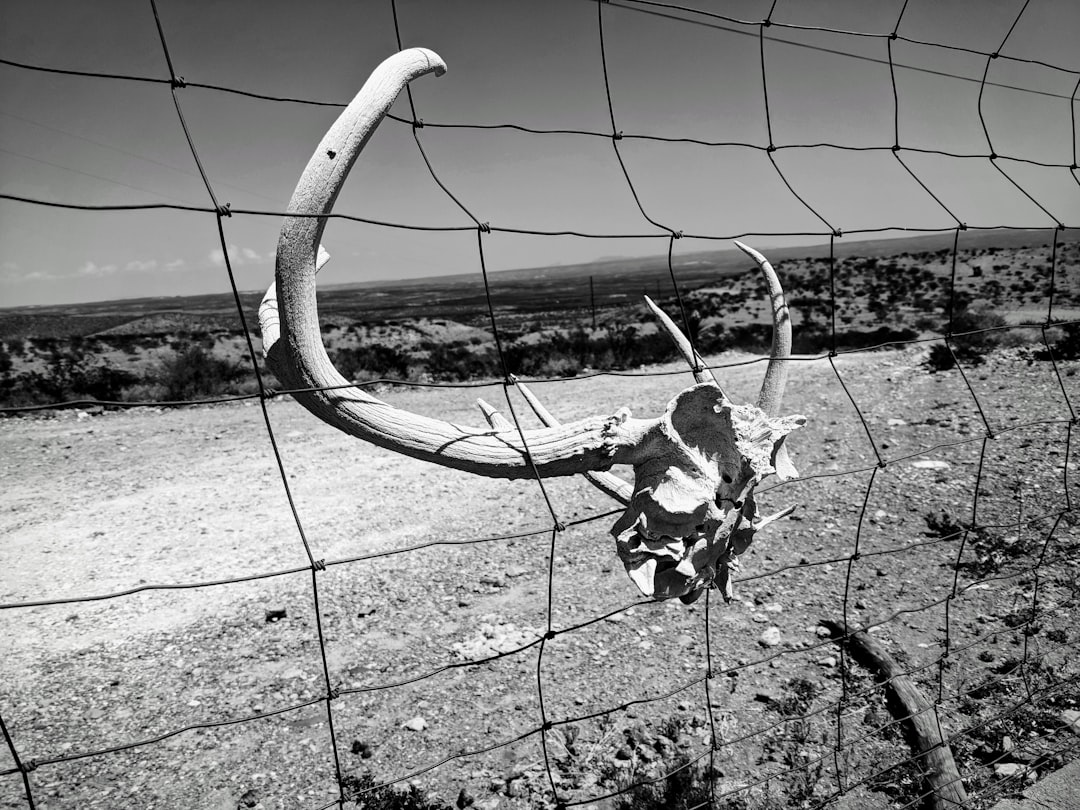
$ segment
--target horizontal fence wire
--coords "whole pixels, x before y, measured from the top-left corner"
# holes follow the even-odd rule
[[[596,8],[596,45],[602,69],[609,131],[536,128],[513,122],[483,124],[422,119],[408,87],[409,118],[387,115],[394,124],[407,126],[433,182],[474,224],[434,226],[374,219],[339,213],[324,217],[407,231],[476,232],[477,267],[484,284],[486,308],[503,372],[502,386],[510,419],[531,464],[527,438],[509,392],[515,384],[500,337],[485,258],[485,241],[492,233],[597,239],[655,240],[666,251],[666,264],[683,324],[688,322],[673,260],[674,243],[683,238],[720,241],[755,236],[828,237],[832,350],[793,361],[826,362],[857,417],[875,460],[866,467],[818,473],[799,480],[865,475],[850,551],[733,578],[739,584],[825,566],[845,566],[841,621],[849,637],[884,627],[904,616],[943,616],[942,653],[930,663],[904,669],[904,677],[922,675],[937,682],[937,698],[919,713],[934,712],[1021,677],[1026,695],[996,715],[947,734],[946,745],[960,743],[984,727],[1062,693],[1076,693],[1074,680],[1032,690],[1026,674],[1053,654],[1075,654],[1075,645],[1057,644],[1037,652],[1029,647],[1030,631],[1048,614],[1040,607],[1040,575],[1052,565],[1075,559],[1056,547],[1062,520],[1073,515],[1068,474],[1076,412],[1046,334],[1046,328],[1079,321],[1055,318],[1054,297],[1058,236],[1067,223],[1015,179],[1006,166],[1023,165],[1064,170],[1078,186],[1075,137],[1071,164],[996,152],[983,109],[983,90],[992,86],[1070,101],[1074,135],[1080,70],[1002,52],[1028,6],[1025,2],[996,50],[986,51],[907,37],[900,32],[907,3],[903,3],[890,32],[868,32],[786,23],[774,19],[741,20],[715,12],[651,0],[589,0]],[[220,203],[185,120],[182,99],[193,92],[224,93],[284,104],[342,108],[345,102],[281,96],[183,79],[174,71],[166,29],[154,1],[149,0],[169,76],[142,76],[86,71],[0,58],[8,69],[166,86],[210,203],[206,206],[174,204],[85,205],[0,192],[0,198],[18,204],[111,214],[149,210],[197,212],[214,217],[228,279],[259,392],[189,401],[66,400],[38,406],[0,408],[0,415],[69,407],[184,407],[258,400],[271,450],[307,564],[279,570],[202,581],[146,584],[116,592],[0,603],[1,611],[120,599],[144,592],[209,588],[301,575],[310,578],[323,694],[270,710],[187,725],[153,736],[59,756],[26,759],[0,708],[0,727],[13,764],[0,777],[20,775],[27,807],[37,807],[32,775],[40,768],[146,747],[195,730],[247,724],[320,705],[324,708],[334,775],[333,799],[318,806],[343,808],[348,800],[334,721],[334,701],[342,697],[402,688],[453,671],[481,667],[502,659],[535,652],[536,723],[521,732],[478,748],[457,751],[380,782],[366,792],[406,782],[454,761],[508,748],[526,739],[538,738],[553,806],[567,808],[619,797],[646,785],[659,785],[708,761],[709,804],[742,795],[803,768],[832,766],[837,789],[814,805],[822,806],[901,767],[918,764],[922,754],[906,757],[873,774],[845,778],[843,758],[854,745],[898,728],[915,716],[898,717],[853,737],[844,735],[845,709],[880,692],[883,683],[860,687],[853,682],[848,653],[839,645],[840,695],[808,711],[755,726],[735,738],[721,735],[713,703],[718,680],[786,658],[831,649],[844,639],[824,638],[797,650],[780,650],[751,661],[722,665],[711,646],[715,605],[707,592],[702,617],[705,653],[704,671],[674,686],[576,716],[553,716],[546,707],[542,671],[547,643],[649,603],[641,600],[561,627],[554,622],[555,561],[564,531],[618,514],[621,510],[602,511],[569,520],[561,519],[537,469],[531,470],[551,521],[516,533],[435,540],[338,559],[315,559],[295,501],[267,407],[285,395],[333,389],[274,390],[266,386],[229,257],[225,221],[234,217],[312,216],[295,212],[242,208]],[[895,456],[883,453],[871,425],[835,359],[841,355],[929,342],[940,338],[889,340],[868,348],[838,350],[835,239],[892,232],[953,234],[950,302],[956,300],[956,264],[962,231],[1035,229],[1053,232],[1049,297],[1045,323],[953,332],[952,319],[942,339],[956,362],[965,392],[981,421],[981,433],[970,438],[930,445]],[[349,687],[336,683],[329,666],[319,604],[320,576],[326,569],[434,548],[481,544],[524,539],[546,546],[545,628],[536,638],[494,655],[441,665],[408,678]],[[640,14],[750,37],[758,40],[767,143],[720,141],[629,132],[619,129],[608,67],[605,21],[612,14]],[[424,147],[424,130],[498,130],[513,134],[572,136],[609,141],[629,194],[643,222],[641,232],[619,233],[525,228],[488,221],[462,203],[440,176]],[[711,149],[736,148],[764,153],[791,197],[822,224],[821,230],[690,233],[654,218],[619,148],[626,141],[691,144]],[[859,147],[834,143],[774,143],[771,124],[769,52],[780,43],[888,66],[893,96],[893,143]],[[655,777],[636,779],[607,794],[577,800],[566,794],[552,768],[552,731],[583,721],[600,720],[701,688],[711,741],[706,751]],[[1036,560],[1007,573],[960,582],[963,555],[977,533],[1016,527],[980,520],[980,488],[990,442],[1011,431],[1053,426],[1066,428],[1063,473],[1066,509],[1027,515],[1026,523],[1051,522]],[[954,221],[948,228],[913,228],[901,223],[854,230],[829,221],[814,207],[812,196],[794,185],[773,156],[793,150],[889,152],[932,202]],[[861,549],[876,477],[891,465],[948,449],[978,444],[969,519],[954,531],[932,539],[884,548]],[[991,426],[980,397],[953,348],[958,339],[1017,328],[1040,329],[1069,418],[1032,419],[1007,426]],[[966,153],[902,145],[896,71],[915,71],[979,84],[978,118],[986,141],[986,152]],[[1050,223],[964,223],[942,201],[929,178],[919,175],[902,157],[908,153],[986,162],[1045,215]],[[859,621],[851,611],[854,573],[861,562],[930,548],[955,549],[952,589],[928,602]],[[788,771],[771,771],[750,783],[726,788],[717,779],[717,760],[733,745],[762,738],[793,723],[835,716],[835,743],[830,750]],[[955,607],[987,584],[1025,578],[1035,581],[1025,620],[1017,622],[999,618],[978,637],[961,644],[953,638]],[[959,692],[946,689],[946,672],[959,654],[1008,633],[1022,636],[1022,650],[1015,668]],[[981,79],[894,61],[894,41],[985,58]],[[998,59],[1078,77],[1072,96],[990,81],[990,67]],[[885,59],[804,43],[782,36],[805,30],[883,42]],[[490,382],[441,383],[386,379],[359,383],[440,389],[491,386]],[[1061,736],[1053,756],[1074,756],[1080,744],[1060,729],[1023,742],[1028,747]],[[675,375],[685,371],[597,371],[575,377]],[[767,361],[763,358],[717,363],[703,367],[716,370]],[[972,800],[1010,789],[1006,781],[987,785]],[[400,49],[402,40],[397,4],[391,0],[394,34]],[[761,494],[793,485],[788,481],[759,489]],[[568,377],[536,381],[557,384]],[[1023,779],[1030,767],[1009,779]]]

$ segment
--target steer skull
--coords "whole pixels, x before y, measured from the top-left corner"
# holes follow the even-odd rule
[[[345,432],[403,454],[485,476],[507,478],[581,474],[627,507],[612,529],[618,553],[632,580],[647,597],[692,601],[713,584],[731,598],[730,574],[758,529],[792,510],[759,520],[753,495],[757,483],[772,473],[783,479],[796,475],[783,443],[786,435],[806,422],[803,416],[778,416],[791,342],[790,320],[782,289],[772,267],[761,254],[736,242],[759,266],[767,281],[774,323],[772,352],[757,405],[737,405],[728,398],[683,334],[647,297],[647,302],[694,370],[696,384],[678,394],[659,418],[636,419],[627,410],[559,425],[523,384],[518,386],[547,427],[520,432],[483,404],[489,428],[464,427],[400,410],[349,384],[332,365],[322,344],[316,305],[315,275],[327,257],[320,244],[327,217],[356,158],[402,89],[411,80],[428,73],[443,74],[446,66],[434,52],[418,48],[397,53],[381,64],[323,138],[298,182],[279,239],[275,278],[260,307],[260,325],[267,364],[298,401],[320,419]],[[606,471],[615,464],[633,465],[633,487]]]

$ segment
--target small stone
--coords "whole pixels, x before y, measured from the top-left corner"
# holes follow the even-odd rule
[[[887,420],[887,425],[890,427],[896,427],[905,426],[908,424],[903,419],[895,418],[891,418]]]
[[[523,576],[528,573],[528,569],[521,566],[510,566],[504,573],[507,578],[515,578]]]
[[[950,464],[947,462],[939,460],[920,460],[912,462],[912,466],[918,469],[937,470],[944,470],[950,468]]]
[[[1065,710],[1061,713],[1060,717],[1063,723],[1074,733],[1080,735],[1080,711],[1074,710]]]
[[[413,731],[419,732],[427,728],[428,724],[422,717],[417,716],[403,723],[403,728]]]
[[[829,668],[835,668],[837,665],[837,658],[832,656],[828,656],[822,659],[818,662],[823,666]]]
[[[823,638],[827,638],[831,637],[831,633],[830,629],[822,625],[818,625],[815,629],[816,637]]]
[[[1006,778],[1014,776],[1023,770],[1025,766],[1018,763],[999,763],[994,765],[994,770],[996,775],[1003,778]]]
[[[758,639],[758,643],[762,646],[767,647],[773,647],[778,646],[781,642],[781,636],[780,629],[775,626],[769,626],[761,635]]]

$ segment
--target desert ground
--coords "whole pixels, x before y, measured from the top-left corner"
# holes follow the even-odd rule
[[[985,807],[1076,755],[1080,737],[1068,726],[1080,704],[1076,587],[1078,568],[1075,408],[1080,400],[1080,361],[1038,361],[1031,346],[999,348],[978,366],[929,372],[930,341],[884,350],[801,355],[794,360],[784,410],[808,418],[789,443],[800,479],[758,489],[763,513],[798,504],[795,514],[762,532],[747,555],[730,605],[715,592],[693,605],[643,600],[625,574],[608,533],[617,505],[580,478],[509,482],[477,477],[399,456],[335,432],[284,396],[265,403],[282,466],[280,470],[258,399],[212,406],[48,411],[0,420],[0,461],[6,482],[0,521],[0,710],[15,752],[36,766],[22,778],[7,746],[0,747],[0,808],[41,808],[322,808],[338,800],[337,766],[351,800],[373,785],[390,783],[440,807],[617,807],[637,794],[631,787],[687,766],[713,788],[718,808],[915,807],[920,793],[919,768],[874,679],[827,637],[823,619],[866,629],[895,656],[931,703],[956,759],[973,807]],[[655,415],[692,379],[684,367],[672,363],[532,385],[562,420],[629,407],[635,415]],[[512,386],[470,384],[379,389],[397,407],[479,425],[478,395],[526,425],[538,425]],[[754,401],[764,358],[730,351],[706,357],[733,400]]]

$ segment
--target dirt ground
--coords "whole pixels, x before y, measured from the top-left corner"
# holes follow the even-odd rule
[[[336,800],[335,748],[342,775],[411,784],[488,809],[575,803],[610,808],[609,794],[672,760],[664,746],[705,763],[714,737],[713,778],[730,807],[786,797],[819,807],[854,789],[868,807],[902,806],[916,795],[910,771],[888,769],[911,756],[866,675],[845,662],[817,625],[824,618],[871,627],[937,705],[972,797],[983,801],[1014,789],[993,764],[1029,763],[1022,775],[1071,756],[1070,735],[1048,719],[1080,707],[1075,590],[1078,570],[1075,408],[1080,406],[1080,363],[1029,362],[1021,351],[1003,352],[975,370],[927,373],[924,347],[794,361],[785,409],[809,420],[789,441],[801,480],[759,489],[763,513],[799,503],[798,512],[759,535],[729,606],[715,595],[692,605],[643,602],[622,569],[608,534],[615,505],[581,478],[514,482],[483,479],[399,456],[335,432],[286,398],[267,405],[289,492],[285,492],[259,404],[9,418],[0,421],[0,532],[0,713],[21,759],[37,763],[27,777],[38,808],[320,808]],[[538,384],[533,389],[563,420],[629,407],[635,415],[655,415],[692,378],[675,365],[634,373]],[[501,386],[394,390],[384,394],[396,406],[462,423],[481,424],[477,395],[510,414]],[[732,398],[753,401],[764,365],[742,355],[711,358]],[[0,809],[30,807],[7,745],[0,748]],[[512,390],[513,409],[526,425],[537,424]],[[785,700],[795,688],[806,700],[798,713]],[[566,530],[555,534],[549,503]]]

